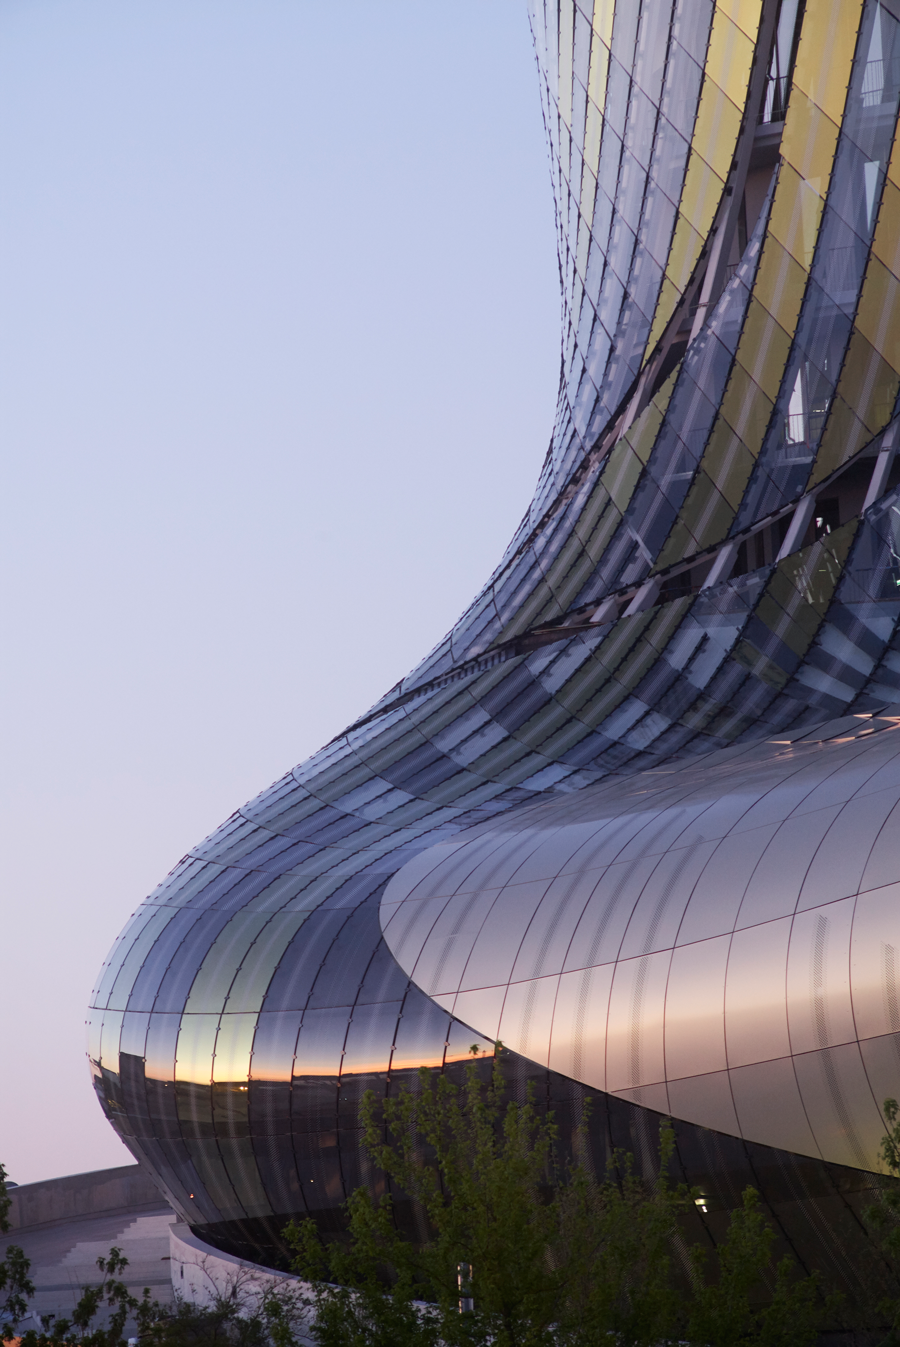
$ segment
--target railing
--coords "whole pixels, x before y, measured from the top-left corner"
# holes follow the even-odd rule
[[[767,80],[763,106],[758,119],[761,125],[781,122],[784,120],[790,88],[790,81],[788,76],[770,77]]]
[[[785,434],[783,449],[792,462],[798,460],[798,450],[803,450],[802,459],[812,455],[814,448],[817,444],[823,429],[826,413],[822,411],[814,411],[809,413],[794,413],[785,417],[784,428]]]
[[[864,71],[862,87],[862,102],[864,107],[876,105],[882,101],[884,89],[884,60],[874,60],[867,63]]]
[[[895,57],[886,62],[880,59],[867,62],[864,69],[860,96],[863,107],[874,107],[886,100],[890,103],[895,98],[900,80],[900,58]],[[786,76],[770,76],[767,80],[763,104],[758,120],[760,125],[779,123],[784,120],[790,91],[790,78]]]
[[[867,62],[863,74],[861,100],[864,107],[876,106],[885,101],[892,102],[896,97],[900,80],[900,59],[894,57],[887,61],[875,60]]]

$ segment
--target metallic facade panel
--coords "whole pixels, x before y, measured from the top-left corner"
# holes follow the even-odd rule
[[[821,1156],[835,1164],[877,1165],[880,1114],[861,1065],[859,1042],[900,1028],[894,993],[891,932],[899,919],[893,888],[859,895],[865,862],[892,806],[893,788],[858,797],[875,768],[900,752],[900,726],[888,716],[877,730],[863,717],[847,725],[825,724],[822,734],[758,745],[748,755],[726,751],[697,762],[637,775],[614,790],[603,784],[523,811],[522,825],[529,849],[544,828],[561,851],[568,825],[581,836],[585,815],[592,815],[610,853],[631,858],[585,876],[582,892],[570,867],[559,893],[513,882],[484,894],[492,924],[472,938],[472,983],[511,968],[523,946],[523,928],[541,953],[540,980],[516,983],[516,999],[561,975],[550,1059],[534,1043],[534,1022],[509,1009],[516,1050],[538,1062],[567,1062],[566,1074],[596,1087],[602,1060],[606,1090],[632,1099],[636,1089],[737,1071],[804,1058],[803,1080],[772,1067],[790,1095],[791,1106],[764,1119],[758,1107],[737,1107],[738,1133],[746,1139]],[[726,838],[673,847],[685,820],[701,819],[710,789],[750,805],[731,814],[732,831]],[[609,1009],[588,1022],[576,1005],[590,993],[578,966],[600,974]],[[839,892],[850,886],[856,892],[834,901],[834,885],[815,884],[814,862],[827,841],[842,852],[833,865]],[[799,1146],[796,1104],[807,1099],[847,1123],[843,1140],[833,1122],[807,1123]],[[491,834],[509,843],[517,822],[514,818],[473,829],[470,845],[479,850]],[[803,811],[817,783],[827,782],[836,803]],[[744,826],[762,801],[784,821]],[[450,900],[459,926],[476,895],[468,891]],[[384,911],[393,914],[392,890],[404,891],[403,871],[384,890]],[[852,1108],[834,1113],[841,1098],[856,1100],[863,1117],[851,1125]],[[686,1120],[718,1128],[694,1103]],[[403,956],[391,936],[396,916],[383,926],[388,944],[402,964]],[[470,1005],[468,1023],[489,1035]],[[576,1072],[574,1061],[590,1062],[591,1077]],[[429,880],[416,889],[420,903]],[[834,1051],[850,1044],[853,1054]]]
[[[728,935],[679,947],[673,952],[666,991],[665,1012],[665,1073],[668,1080],[723,1071],[727,1065],[726,1055],[724,990],[730,943]],[[718,1005],[707,989],[712,986],[720,987],[721,993]]]

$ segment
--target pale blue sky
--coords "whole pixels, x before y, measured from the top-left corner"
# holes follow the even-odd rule
[[[551,195],[525,0],[4,0],[0,8],[0,436],[2,463],[3,943],[5,958],[0,1065],[4,1102],[0,1157],[18,1183],[130,1161],[95,1104],[84,1063],[83,1010],[98,967],[131,911],[182,854],[246,800],[364,711],[440,638],[493,567],[529,500],[551,429],[559,371],[559,306]]]

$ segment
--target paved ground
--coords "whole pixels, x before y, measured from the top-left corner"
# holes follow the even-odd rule
[[[30,1307],[41,1315],[69,1316],[84,1285],[98,1284],[102,1277],[95,1262],[99,1256],[106,1256],[113,1244],[121,1250],[130,1263],[122,1277],[133,1294],[139,1297],[145,1285],[150,1288],[151,1297],[163,1303],[172,1302],[172,1290],[169,1268],[169,1225],[177,1219],[174,1212],[162,1203],[158,1209],[77,1218],[41,1226],[19,1228],[9,1232],[4,1242],[19,1244],[31,1262],[31,1277],[37,1293]]]

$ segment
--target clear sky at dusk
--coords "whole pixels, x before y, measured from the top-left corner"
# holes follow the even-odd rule
[[[99,965],[131,912],[180,857],[234,809],[335,734],[407,672],[444,633],[492,569],[529,501],[553,421],[559,358],[559,291],[549,176],[525,0],[4,0],[0,8],[0,394],[3,695],[1,1158],[18,1183],[130,1161],[95,1104],[84,1059],[84,1009]]]

